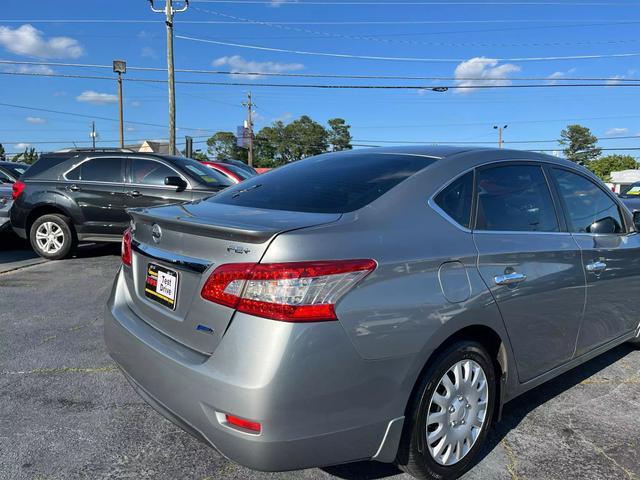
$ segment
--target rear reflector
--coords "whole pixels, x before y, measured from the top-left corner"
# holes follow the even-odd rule
[[[228,424],[248,430],[252,432],[259,433],[261,432],[261,424],[257,422],[250,421],[233,415],[226,414],[225,419]]]
[[[243,263],[222,265],[213,272],[205,284],[201,293],[202,297],[210,301],[234,308],[238,311],[265,318],[289,322],[331,321],[337,319],[334,306],[343,295],[377,267],[375,260],[338,260],[336,261],[321,261],[265,264],[253,264]]]
[[[131,230],[128,228],[124,233],[122,242],[121,255],[122,262],[124,265],[131,266],[132,264],[132,237]]]

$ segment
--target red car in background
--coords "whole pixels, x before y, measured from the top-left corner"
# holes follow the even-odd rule
[[[242,162],[234,160],[226,160],[222,161],[213,161],[215,162],[208,161],[200,162],[204,165],[217,171],[225,176],[235,183],[239,183],[258,174],[256,170]]]

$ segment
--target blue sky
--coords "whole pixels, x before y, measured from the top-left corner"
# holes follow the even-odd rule
[[[193,1],[188,11],[176,16],[176,34],[203,40],[279,49],[389,58],[381,60],[310,55],[263,50],[180,39],[175,40],[176,68],[243,71],[438,77],[458,77],[458,81],[262,78],[178,73],[177,80],[220,82],[429,85],[475,85],[459,78],[469,76],[489,78],[484,84],[517,84],[516,77],[599,77],[627,79],[640,77],[640,56],[616,58],[610,55],[640,52],[640,1],[624,0],[605,2],[569,0],[562,1],[464,2],[388,1],[346,2],[301,0],[297,2],[257,0],[253,3]],[[493,124],[508,124],[505,141],[554,140],[568,123],[581,123],[591,128],[605,148],[640,147],[640,138],[613,139],[609,137],[640,135],[640,113],[637,88],[564,88],[471,90],[440,93],[416,90],[315,90],[251,86],[257,109],[256,129],[279,119],[288,121],[306,113],[321,123],[332,117],[344,117],[351,125],[355,144],[375,144],[390,142],[497,142]],[[152,13],[145,0],[57,0],[4,0],[0,29],[0,60],[56,62],[108,65],[115,58],[125,59],[130,67],[165,67],[165,30],[161,15]],[[10,153],[30,144],[42,152],[69,146],[70,142],[89,142],[90,120],[95,117],[102,145],[117,143],[118,131],[116,93],[116,81],[2,75],[0,94],[0,141]],[[178,138],[190,133],[199,143],[216,130],[233,130],[246,118],[242,104],[249,86],[177,85]],[[166,83],[126,82],[125,87],[126,142],[167,138]],[[109,69],[3,64],[0,71],[113,76]],[[164,72],[129,71],[125,78],[165,79]],[[531,61],[509,59],[582,56],[599,54],[605,58]],[[517,143],[508,146],[525,149],[558,149],[551,143]],[[400,58],[452,60],[447,62],[404,61]],[[21,108],[17,106],[70,113],[65,114]]]

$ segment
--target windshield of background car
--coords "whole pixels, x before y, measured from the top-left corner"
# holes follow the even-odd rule
[[[28,166],[24,165],[18,165],[20,164],[16,165],[3,165],[3,168],[10,172],[13,176],[17,178],[19,177],[27,170]]]
[[[237,166],[232,164],[224,164],[223,166],[232,172],[236,175],[243,180],[245,180],[252,177],[256,175],[257,174],[253,173],[246,169]]]
[[[292,163],[262,175],[251,178],[207,200],[211,202],[266,209],[319,213],[344,213],[357,210],[372,202],[404,180],[433,163],[435,159],[413,155],[391,154],[377,154],[373,153],[361,154],[352,152],[321,155]]]
[[[224,175],[192,159],[181,158],[176,160],[176,163],[184,170],[207,186],[218,187],[226,187],[234,184],[232,181]]]
[[[624,190],[623,191],[620,195],[620,197],[625,198],[640,198],[640,184],[633,184],[635,185],[631,185],[628,189]]]

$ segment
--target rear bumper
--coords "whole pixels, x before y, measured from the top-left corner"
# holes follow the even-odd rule
[[[105,314],[105,340],[110,354],[142,397],[160,413],[191,434],[213,446],[229,459],[256,470],[279,471],[331,465],[373,458],[391,462],[395,455],[406,400],[393,383],[403,375],[398,368],[405,363],[364,362],[357,354],[338,322],[319,324],[288,324],[237,314],[212,356],[203,355],[172,340],[148,325],[128,307],[122,270],[118,275]],[[225,413],[260,422],[263,430],[259,435],[239,431],[223,423]]]

